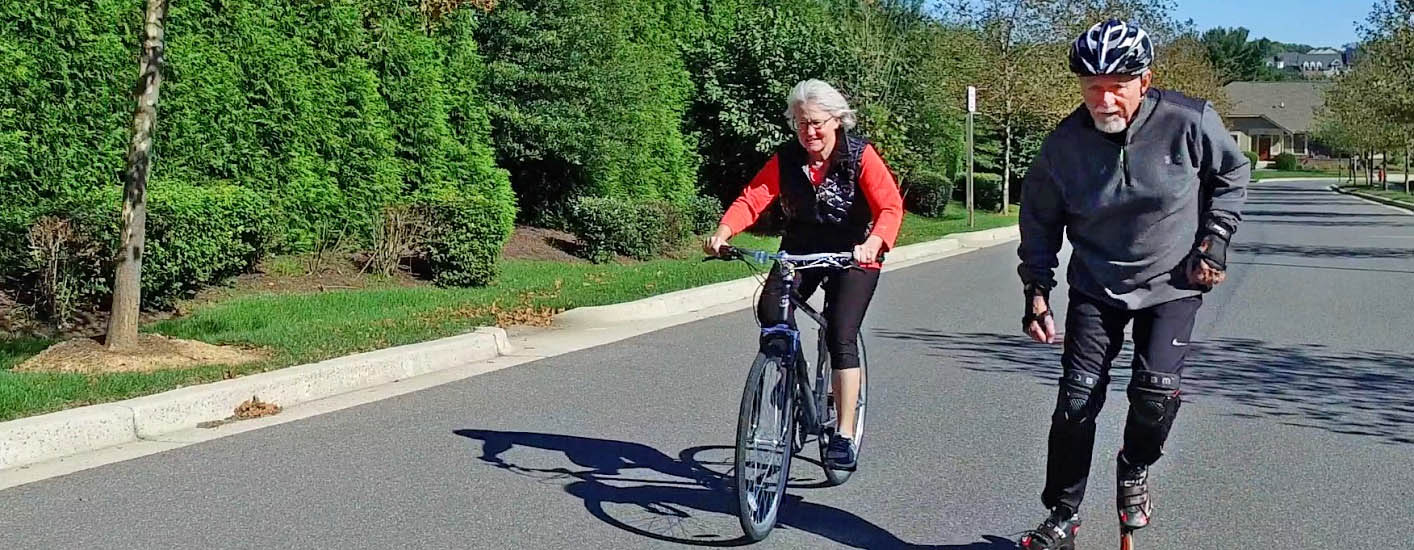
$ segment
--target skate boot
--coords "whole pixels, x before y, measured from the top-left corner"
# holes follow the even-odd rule
[[[1148,467],[1129,463],[1121,452],[1117,459],[1117,469],[1116,502],[1121,534],[1121,550],[1130,550],[1134,549],[1133,531],[1149,526],[1152,513],[1152,503],[1149,498],[1148,483]]]
[[[1151,520],[1152,504],[1149,498],[1148,483],[1148,470],[1146,466],[1129,464],[1121,452],[1117,459],[1117,509],[1121,527],[1136,530],[1147,526]]]
[[[1048,517],[1035,529],[1022,536],[1018,542],[1021,550],[1075,550],[1075,539],[1081,524],[1081,520],[1078,515],[1066,506],[1062,505],[1053,509]]]

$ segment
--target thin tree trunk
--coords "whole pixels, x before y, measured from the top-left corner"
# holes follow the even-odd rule
[[[1382,152],[1380,176],[1380,181],[1383,191],[1388,191],[1388,152]]]
[[[1366,185],[1368,187],[1373,187],[1373,153],[1367,150],[1364,155],[1364,162]]]
[[[146,188],[152,162],[152,135],[155,127],[164,47],[163,25],[167,7],[166,0],[147,0],[142,50],[139,59],[139,77],[134,90],[137,106],[133,121],[132,138],[126,161],[120,243],[115,276],[113,299],[106,343],[109,350],[129,349],[136,346],[138,337],[138,321],[141,292],[140,282],[142,258],[145,244]]]
[[[1408,140],[1404,140],[1404,194],[1408,195],[1410,191],[1410,144]]]

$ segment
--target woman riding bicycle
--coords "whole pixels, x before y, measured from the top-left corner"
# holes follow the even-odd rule
[[[853,440],[854,413],[860,387],[858,333],[877,285],[881,267],[880,254],[892,248],[903,217],[902,200],[890,170],[868,141],[847,132],[855,127],[856,118],[842,94],[827,83],[811,79],[797,84],[789,95],[785,116],[796,132],[796,139],[781,146],[724,214],[717,229],[704,243],[704,251],[716,256],[729,239],[752,225],[779,196],[787,222],[780,249],[791,254],[850,252],[863,269],[850,269],[828,274],[820,270],[800,274],[799,295],[807,299],[823,282],[827,302],[823,314],[828,322],[827,347],[830,353],[840,430],[831,436],[824,459],[834,468],[854,469],[857,450]],[[761,325],[794,324],[793,313],[782,320],[779,305],[783,284],[778,265],[768,278],[757,306]]]

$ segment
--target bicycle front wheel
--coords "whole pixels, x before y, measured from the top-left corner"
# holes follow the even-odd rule
[[[762,541],[774,527],[789,479],[794,431],[794,394],[792,365],[781,357],[770,353],[760,353],[749,371],[741,401],[738,421],[735,462],[735,476],[739,519],[746,537],[752,541]]]

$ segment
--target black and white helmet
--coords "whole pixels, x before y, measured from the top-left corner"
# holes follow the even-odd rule
[[[1153,47],[1147,32],[1138,26],[1114,18],[1094,25],[1075,40],[1070,49],[1069,62],[1071,71],[1080,76],[1111,75],[1138,75],[1146,71],[1153,61]]]

